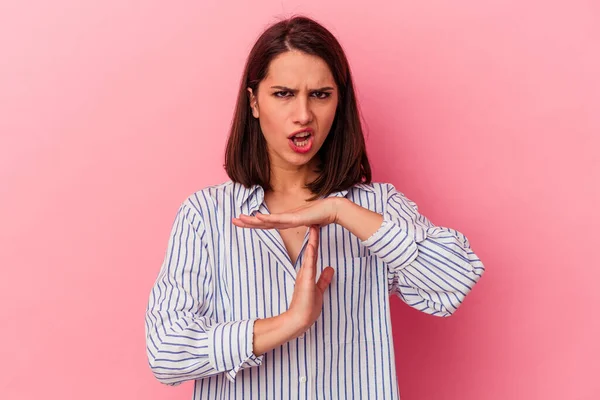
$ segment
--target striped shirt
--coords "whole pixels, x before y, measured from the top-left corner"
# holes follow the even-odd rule
[[[436,226],[418,212],[417,205],[389,183],[357,184],[346,190],[333,193],[326,197],[345,197],[363,207],[383,215],[383,222],[376,232],[366,240],[361,240],[340,225],[332,224],[321,227],[316,276],[328,265],[336,269],[330,286],[325,291],[321,315],[303,335],[259,356],[253,354],[253,330],[255,319],[276,316],[287,310],[291,302],[296,274],[301,266],[308,237],[308,231],[296,263],[292,263],[278,230],[238,228],[230,220],[240,214],[269,213],[261,186],[246,187],[228,180],[220,184],[206,187],[188,196],[180,205],[173,224],[163,263],[150,293],[145,319],[147,354],[151,370],[160,383],[173,386],[194,379],[193,399],[399,399],[390,316],[390,295],[395,294],[411,307],[433,316],[446,317],[452,315],[484,272],[484,267],[463,234],[453,229]]]

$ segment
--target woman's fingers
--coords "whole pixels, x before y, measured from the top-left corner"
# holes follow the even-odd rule
[[[309,237],[302,265],[302,269],[305,269],[307,272],[310,280],[314,283],[316,278],[316,265],[318,246],[318,240],[319,234],[318,230],[313,226],[309,226]]]
[[[281,228],[288,228],[301,226],[306,225],[305,218],[295,213],[262,214],[258,213],[255,216],[256,220],[260,221],[267,224]]]
[[[272,222],[264,221],[259,219],[255,216],[251,216],[243,214],[239,214],[241,215],[236,219],[246,224],[254,226],[263,226],[272,224]]]
[[[237,218],[232,218],[232,223],[239,227],[246,228],[269,229],[284,229],[293,228],[302,225],[295,221],[287,221],[267,218],[261,219],[255,216],[251,216],[242,214]]]
[[[314,282],[316,277],[316,271],[314,259],[314,253],[316,253],[315,249],[313,248],[312,244],[309,243],[306,248],[306,253],[302,264],[302,268],[303,273],[306,273],[311,282]]]
[[[318,249],[319,239],[319,230],[317,226],[312,224],[309,228],[309,242],[314,248],[316,250]],[[314,255],[316,259],[316,251]]]
[[[253,219],[253,217],[244,216],[240,216],[240,218],[232,218],[232,223],[237,226],[243,228],[268,229],[285,229],[290,228],[295,226],[289,224],[285,224],[277,223],[277,224],[265,222],[259,220]]]
[[[309,235],[309,247],[311,251],[304,260],[309,259],[312,261],[308,264],[310,265],[311,275],[312,281],[314,282],[316,275],[316,271],[317,251],[319,243],[319,233],[320,231],[318,225],[311,225]],[[316,284],[322,294],[325,290],[330,284],[334,273],[334,269],[329,266],[322,271],[320,276]]]
[[[277,223],[289,223],[293,222],[294,216],[293,214],[284,213],[278,214],[265,214],[257,213],[255,216],[258,220],[266,222]]]

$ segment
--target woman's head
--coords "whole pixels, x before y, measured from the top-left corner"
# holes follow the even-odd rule
[[[350,70],[346,57],[339,43],[331,33],[315,21],[304,17],[294,17],[272,25],[260,36],[248,56],[241,83],[225,157],[225,168],[230,178],[247,186],[258,184],[269,191],[272,165],[279,165],[286,168],[314,163],[319,177],[307,186],[316,196],[325,195],[337,190],[346,189],[356,183],[371,181],[371,175]],[[297,131],[306,131],[300,136],[310,136],[290,138]]]

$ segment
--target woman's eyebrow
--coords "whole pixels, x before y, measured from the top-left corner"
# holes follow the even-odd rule
[[[292,92],[293,93],[299,92],[298,91],[298,89],[294,89],[283,86],[271,86],[271,88],[276,89],[278,89]],[[334,90],[334,88],[329,86],[324,87],[315,89],[311,89],[308,91],[323,91]]]

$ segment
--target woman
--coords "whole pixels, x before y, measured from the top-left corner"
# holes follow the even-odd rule
[[[181,204],[174,223],[164,261],[150,296],[146,317],[147,351],[152,371],[159,381],[170,386],[195,379],[194,399],[312,399],[367,398],[398,399],[388,295],[394,293],[410,306],[433,316],[451,316],[485,271],[465,236],[453,229],[435,226],[417,211],[417,205],[389,183],[372,183],[350,70],[342,48],[332,34],[316,22],[304,17],[295,17],[272,25],[262,34],[251,51],[244,71],[225,157],[229,181],[197,191]]]

